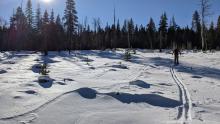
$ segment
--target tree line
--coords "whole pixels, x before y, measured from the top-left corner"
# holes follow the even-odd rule
[[[192,18],[192,26],[180,27],[176,22],[173,16],[169,21],[166,13],[163,13],[160,18],[159,27],[156,26],[154,20],[150,18],[149,22],[144,25],[140,25],[135,24],[132,18],[125,20],[122,26],[118,19],[117,21],[114,13],[114,23],[111,25],[101,26],[101,20],[98,18],[93,19],[93,25],[88,25],[87,17],[82,24],[78,22],[77,12],[75,6],[75,0],[66,0],[66,7],[64,11],[64,16],[60,18],[60,15],[55,16],[54,11],[49,12],[46,10],[42,13],[39,3],[35,13],[33,10],[32,5],[32,1],[28,0],[25,10],[19,6],[10,18],[10,27],[3,24],[0,27],[0,50],[29,50],[42,51],[81,50],[100,49],[98,50],[121,48],[133,48],[156,49],[170,49],[178,47],[184,49],[203,49],[205,44],[206,49],[219,49],[220,45],[220,15],[217,21],[216,27],[212,21],[210,26],[206,26],[202,20],[198,11],[194,11]]]

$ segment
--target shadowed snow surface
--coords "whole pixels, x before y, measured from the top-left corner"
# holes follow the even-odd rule
[[[98,124],[96,123],[105,124],[158,124],[181,123],[181,120],[176,119],[181,113],[180,109],[181,105],[179,90],[170,73],[170,68],[173,63],[173,56],[169,52],[161,53],[156,51],[138,50],[136,55],[132,55],[131,61],[127,62],[123,60],[124,50],[117,50],[116,52],[108,51],[74,51],[69,56],[68,52],[50,52],[47,57],[41,55],[41,53],[23,52],[10,52],[0,53],[0,120],[0,124],[27,124],[31,123],[36,124]],[[220,52],[212,53],[201,53],[203,52],[194,53],[190,51],[185,51],[180,57],[180,65],[175,67],[176,74],[186,86],[189,91],[192,101],[193,106],[192,111],[192,124],[218,124],[220,120],[220,86],[219,82],[220,80]],[[49,74],[44,76],[39,73],[41,64],[47,64]]]

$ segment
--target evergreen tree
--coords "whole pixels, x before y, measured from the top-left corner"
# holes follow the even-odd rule
[[[42,22],[44,26],[48,24],[49,24],[49,15],[46,9],[43,16],[43,22]]]
[[[216,32],[217,32],[216,36],[217,35],[216,41],[216,45],[220,48],[220,15],[218,18]]]
[[[40,30],[42,23],[41,10],[39,2],[38,4],[36,12],[35,23],[35,28],[39,33],[40,31]]]
[[[116,41],[117,39],[116,47],[120,47],[121,41],[121,32],[120,21],[118,19],[116,29]]]
[[[208,49],[210,50],[214,48],[215,38],[215,31],[214,22],[211,22],[210,27],[208,31],[208,35],[207,40]]]
[[[59,51],[63,49],[64,49],[65,44],[63,43],[66,43],[62,41],[65,39],[64,35],[64,31],[61,20],[60,16],[58,15],[56,18],[55,25],[56,23],[56,33],[55,37],[57,45],[55,46],[57,46],[57,50]]]
[[[27,47],[28,43],[24,43],[27,41],[27,37],[28,27],[27,20],[24,13],[23,12],[21,7],[18,7],[15,15],[16,25],[16,33],[17,31],[16,36],[17,36],[16,38],[17,42],[16,40],[17,43],[13,45],[16,45],[14,46],[15,50],[21,50],[27,48],[26,45]]]
[[[69,52],[71,48],[72,50],[72,46],[73,36],[76,35],[76,30],[78,21],[77,12],[75,6],[75,1],[73,0],[67,0],[66,3],[66,7],[64,13],[64,21],[65,19],[64,26],[66,27],[67,31],[67,37],[69,44],[68,42],[69,46],[68,44],[69,48],[68,46]]]
[[[150,18],[150,20],[147,26],[147,30],[148,38],[150,42],[150,49],[153,49],[153,43],[155,42],[156,38],[155,39],[156,28],[155,24],[152,18]]]
[[[127,24],[128,38],[127,36],[128,40],[128,48],[132,48],[134,45],[134,33],[135,29],[133,19],[132,18],[128,21],[126,22],[129,24]]]
[[[200,20],[200,16],[198,12],[199,11],[195,11],[193,15],[192,26],[193,31],[198,32],[202,31],[201,30],[201,26],[200,22],[201,18]]]
[[[195,38],[194,39],[193,46],[195,46],[197,48],[201,48],[200,42],[201,40],[201,30],[200,17],[198,11],[195,11],[193,15],[192,24],[192,29],[195,33]]]
[[[167,32],[167,28],[168,26],[166,13],[164,13],[163,15],[162,13],[161,19],[159,25],[160,40],[160,50],[166,46],[166,42]]]
[[[33,15],[32,4],[31,0],[28,0],[27,3],[26,11],[25,12],[27,20],[29,30],[30,29],[32,29],[33,23]]]
[[[50,22],[51,24],[55,23],[55,20],[54,13],[53,9],[52,9],[50,17]]]
[[[42,21],[42,30],[43,40],[42,47],[41,47],[44,52],[45,55],[49,54],[48,53],[48,47],[49,33],[49,21],[50,23],[49,19],[49,15],[47,11],[48,10],[45,10]]]
[[[178,44],[177,45],[176,36],[176,32],[178,27],[175,21],[175,19],[173,16],[170,22],[170,25],[168,29],[167,39],[168,43],[167,42],[167,47],[176,48]]]
[[[16,42],[16,36],[17,38],[16,34],[17,36],[16,22],[16,15],[14,12],[13,14],[10,18],[10,25],[8,35],[8,41],[9,42],[5,43],[5,48],[9,50],[12,50],[10,49],[14,46],[9,46],[12,44]]]

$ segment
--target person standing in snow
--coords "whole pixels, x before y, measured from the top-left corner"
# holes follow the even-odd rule
[[[173,52],[174,56],[174,63],[175,65],[179,65],[179,57],[180,51],[177,47],[176,50],[175,48]]]

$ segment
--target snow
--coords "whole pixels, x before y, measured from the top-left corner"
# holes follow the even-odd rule
[[[143,124],[147,123],[152,124],[181,124],[185,123],[190,124],[218,124],[220,121],[220,59],[220,52],[211,53],[207,53],[188,51],[184,51],[180,58],[180,66],[173,66],[173,56],[168,49],[162,53],[151,50],[137,50],[137,54],[133,55],[131,61],[124,61],[124,49],[119,49],[116,51],[73,51],[69,56],[68,52],[49,52],[49,56],[44,56],[40,53],[23,51],[19,52],[6,52],[0,53],[0,124],[69,124],[73,123],[78,124],[95,124],[99,123],[104,124]],[[43,63],[47,65],[48,74],[43,76],[40,72]]]

